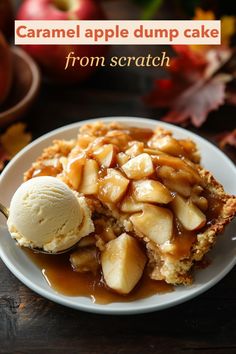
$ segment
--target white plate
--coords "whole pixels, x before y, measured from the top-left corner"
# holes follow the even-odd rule
[[[236,262],[236,247],[235,222],[231,223],[226,229],[223,235],[219,236],[218,241],[211,253],[212,262],[207,268],[196,272],[195,280],[192,286],[186,287],[178,286],[174,292],[158,295],[132,302],[123,303],[114,303],[103,305],[93,304],[89,298],[81,297],[71,297],[56,293],[53,289],[49,287],[40,271],[25,254],[14,242],[10,237],[6,229],[4,217],[0,216],[1,239],[0,246],[0,256],[5,264],[14,275],[27,286],[39,294],[51,300],[66,306],[85,311],[108,314],[126,314],[150,312],[173,306],[188,300],[202,293],[210,288],[225,276],[232,268]],[[191,138],[197,143],[201,153],[203,166],[212,171],[216,178],[224,185],[226,192],[236,195],[236,170],[233,164],[219,149],[202,138],[184,129],[164,123],[142,118],[116,117],[111,118],[102,118],[103,121],[120,121],[135,126],[154,128],[158,125],[168,129],[172,130],[177,138]],[[3,172],[0,179],[0,198],[2,203],[9,205],[10,200],[14,192],[21,183],[23,172],[27,170],[36,157],[40,155],[43,148],[49,146],[54,139],[68,139],[76,137],[79,126],[89,121],[85,121],[63,127],[51,132],[36,140],[20,152],[8,165]]]

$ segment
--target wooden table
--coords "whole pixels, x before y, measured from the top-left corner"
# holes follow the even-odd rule
[[[234,268],[222,281],[209,291],[186,303],[167,310],[138,316],[108,316],[85,313],[60,306],[41,297],[30,290],[20,283],[0,260],[0,353],[8,354],[13,353],[25,354],[32,353],[50,353],[65,354],[69,353],[92,354],[146,354],[150,353],[193,354],[197,353],[206,354],[231,354],[236,353],[236,273]],[[161,71],[134,68],[121,70],[103,68],[85,84],[69,87],[65,87],[43,83],[39,97],[25,119],[35,138],[57,127],[88,118],[110,116],[136,116],[160,119],[162,112],[150,110],[142,103],[141,96],[150,89],[153,78],[162,75]],[[201,129],[197,130],[190,126],[189,129],[210,140],[218,133],[236,127],[236,108],[223,107],[218,111],[210,114],[208,121]],[[138,52],[144,55],[154,51],[154,48],[116,47],[112,52],[137,55]],[[228,149],[227,153],[236,163],[236,156],[235,151]]]

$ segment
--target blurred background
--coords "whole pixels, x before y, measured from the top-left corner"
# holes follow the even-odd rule
[[[236,144],[236,62],[235,54],[236,10],[236,1],[170,0],[50,0],[46,6],[44,0],[0,0],[0,169],[2,169],[11,157],[32,139],[60,126],[90,118],[110,116],[136,116],[162,120],[181,125],[205,137],[221,147],[232,159],[236,158],[235,148]],[[207,46],[111,46],[107,47],[97,46],[79,46],[75,47],[57,46],[29,46],[17,49],[13,44],[13,27],[15,18],[22,19],[124,19],[222,19],[222,45],[213,47]],[[72,50],[80,56],[104,55],[109,56],[137,56],[158,55],[164,50],[173,58],[170,68],[139,67],[133,66],[112,68],[108,66],[96,69],[75,67],[71,72],[63,70],[66,54]]]

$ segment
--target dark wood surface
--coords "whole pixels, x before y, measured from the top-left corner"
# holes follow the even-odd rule
[[[154,353],[193,354],[198,353],[205,354],[231,354],[236,353],[236,273],[234,269],[218,284],[210,290],[194,299],[176,307],[162,311],[138,316],[112,316],[96,315],[73,310],[56,304],[41,297],[30,290],[20,283],[0,260],[0,352],[5,354],[12,353],[59,353],[102,354],[143,354]],[[160,119],[162,112],[150,110],[142,103],[141,96],[149,90],[154,77],[162,75],[161,71],[134,68],[129,70],[111,70],[104,68],[95,75],[85,84],[68,87],[54,85],[44,82],[39,97],[25,119],[35,138],[53,129],[70,123],[89,118],[109,116],[136,116]],[[211,113],[207,123],[199,130],[194,129],[190,125],[189,129],[214,142],[214,136],[222,132],[236,127],[236,108],[228,107],[222,107],[219,111]],[[117,53],[141,53],[145,55],[155,48],[116,47],[112,50]],[[236,154],[231,148],[225,152],[236,162]]]

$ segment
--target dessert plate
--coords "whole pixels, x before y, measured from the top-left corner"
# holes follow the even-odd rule
[[[72,297],[63,295],[50,288],[42,275],[40,270],[15,243],[11,238],[6,228],[6,223],[3,217],[0,215],[0,232],[1,236],[0,249],[0,257],[12,273],[22,282],[31,289],[42,296],[60,304],[80,310],[97,313],[110,314],[133,314],[149,312],[164,309],[184,302],[202,293],[217,283],[232,269],[236,262],[236,238],[235,231],[236,225],[235,220],[228,226],[223,234],[219,236],[215,247],[210,253],[211,263],[207,268],[196,271],[194,284],[187,287],[180,286],[175,288],[175,291],[163,294],[159,294],[143,299],[131,302],[113,303],[104,305],[92,303],[89,298],[81,297]],[[157,121],[148,119],[133,117],[113,117],[99,119],[105,122],[116,121],[128,124],[132,126],[147,127],[154,129],[158,125],[173,131],[174,135],[178,138],[191,138],[196,142],[200,150],[202,158],[202,163],[205,168],[211,171],[217,180],[222,183],[226,191],[231,194],[236,194],[236,169],[232,162],[216,147],[204,139],[182,128]],[[20,152],[15,157],[7,166],[1,175],[0,180],[0,190],[1,202],[8,206],[14,192],[22,182],[22,176],[25,170],[29,168],[31,164],[41,153],[42,149],[50,145],[54,139],[69,139],[73,138],[77,135],[78,129],[82,124],[97,121],[98,119],[93,120],[83,121],[60,128],[49,133],[34,141]]]

